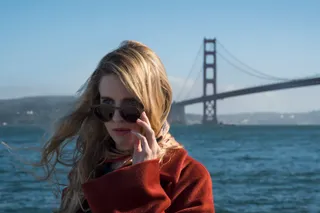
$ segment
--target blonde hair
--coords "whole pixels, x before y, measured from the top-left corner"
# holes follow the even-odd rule
[[[124,85],[143,105],[152,127],[157,137],[160,138],[159,145],[162,150],[160,160],[170,150],[183,147],[170,135],[167,119],[170,110],[172,99],[172,90],[167,77],[165,69],[159,57],[147,46],[135,41],[124,41],[118,48],[104,56],[99,63],[96,69],[86,83],[75,108],[71,113],[61,119],[53,135],[46,143],[43,150],[40,163],[46,167],[47,179],[53,174],[57,164],[60,164],[72,167],[68,177],[69,182],[68,188],[64,193],[59,211],[57,212],[65,212],[72,213],[76,212],[79,208],[83,209],[82,205],[84,198],[81,185],[90,179],[95,177],[95,171],[102,159],[108,159],[122,156],[126,154],[115,149],[113,145],[113,141],[103,124],[94,116],[90,110],[91,106],[100,103],[100,96],[98,88],[100,80],[104,75],[113,74],[117,75]],[[74,139],[76,140],[76,144],[72,159],[65,160],[61,159],[66,145]]]

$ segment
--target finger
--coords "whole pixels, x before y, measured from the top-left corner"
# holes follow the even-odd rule
[[[152,139],[154,136],[154,132],[151,126],[150,121],[145,111],[142,114],[140,119],[138,119],[139,121],[137,122],[140,122],[141,121],[146,123],[148,125],[144,125],[142,126],[144,129],[146,134],[150,133],[148,137],[149,137],[148,140],[152,140]]]
[[[143,150],[148,151],[146,150],[150,149],[147,141],[146,137],[145,137],[141,134],[137,132],[134,131],[130,131],[139,139],[139,143],[142,149],[141,148],[141,152]]]
[[[131,134],[130,137],[131,142],[134,146],[134,150],[140,152],[142,151],[140,140],[133,134]]]
[[[145,110],[141,115],[141,120],[145,122],[150,126],[151,126],[148,116],[147,117]]]
[[[142,149],[140,140],[136,140],[138,141],[135,141],[134,146],[134,153],[137,152],[142,152]]]
[[[150,125],[149,126],[146,122],[139,119],[137,120],[137,124],[141,126],[145,131],[147,139],[147,141],[150,147],[152,147],[156,141],[154,132]]]

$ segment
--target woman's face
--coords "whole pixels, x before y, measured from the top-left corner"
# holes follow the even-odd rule
[[[111,74],[102,77],[99,87],[99,89],[101,100],[100,99],[101,104],[110,104],[116,107],[132,106],[136,101],[133,95],[129,93],[129,92],[125,87],[120,80],[116,75]],[[138,139],[129,131],[133,130],[139,132],[140,132],[140,126],[135,123],[131,123],[125,120],[121,115],[118,109],[116,109],[111,120],[104,123],[107,130],[110,135],[115,142],[117,149],[122,150],[129,150],[133,149],[134,141]]]

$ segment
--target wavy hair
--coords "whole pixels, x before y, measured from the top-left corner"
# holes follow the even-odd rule
[[[53,134],[45,144],[41,156],[40,164],[45,166],[48,180],[53,174],[58,163],[59,164],[72,167],[68,177],[68,189],[64,191],[58,212],[63,212],[74,213],[80,208],[84,210],[82,204],[85,199],[82,190],[81,185],[90,179],[95,177],[95,172],[102,159],[109,159],[118,157],[128,154],[115,149],[114,143],[102,122],[97,119],[90,110],[91,106],[100,103],[99,84],[102,76],[112,74],[117,75],[128,91],[132,93],[143,104],[151,125],[157,136],[160,140],[159,145],[162,150],[160,160],[168,151],[183,147],[169,134],[169,125],[167,122],[172,100],[172,90],[164,67],[159,57],[150,48],[145,45],[135,41],[123,41],[120,46],[103,57],[83,88],[76,105],[73,110],[59,121]],[[76,143],[73,152],[72,158],[67,160],[62,158],[66,145],[75,141]]]

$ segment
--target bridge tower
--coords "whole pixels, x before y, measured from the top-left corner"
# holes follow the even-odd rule
[[[212,95],[216,95],[217,72],[216,64],[217,66],[216,59],[216,39],[208,39],[204,38],[204,47],[203,70],[203,96]],[[218,123],[217,116],[217,104],[216,106],[217,101],[215,98],[214,100],[206,101],[203,102],[203,124],[216,124]]]

